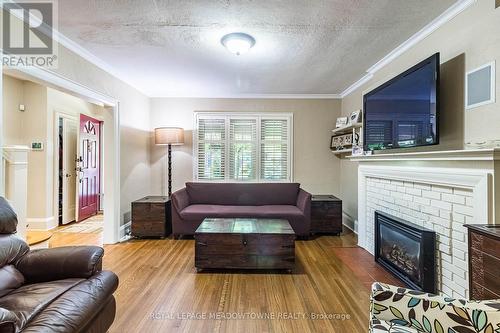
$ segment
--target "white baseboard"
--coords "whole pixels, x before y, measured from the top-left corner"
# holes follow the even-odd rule
[[[54,216],[50,216],[52,217],[40,218],[33,218],[27,217],[26,220],[27,226],[27,230],[41,230],[45,231],[57,228],[58,225],[56,220]]]
[[[348,214],[344,212],[343,213],[343,225],[354,232],[355,234],[359,233],[357,231],[358,221],[352,217]]]

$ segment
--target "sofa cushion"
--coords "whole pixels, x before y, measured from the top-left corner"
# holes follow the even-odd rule
[[[25,280],[23,275],[12,265],[7,265],[0,268],[0,298],[7,294],[20,287],[24,284]]]
[[[55,281],[35,284],[25,285],[11,292],[5,296],[0,298],[0,307],[8,310],[15,314],[18,319],[16,326],[16,331],[23,329],[29,321],[37,315],[49,304],[62,294],[82,281],[84,279],[66,279]]]
[[[29,322],[23,332],[28,333],[87,332],[88,326],[98,313],[102,315],[103,308],[111,301],[113,292],[117,289],[118,283],[118,277],[113,273],[109,271],[101,271],[88,279],[79,283],[60,296],[52,302],[32,320]],[[108,310],[106,314],[107,320],[102,321],[103,326],[96,332],[105,332],[108,326],[103,324],[111,324],[116,312]],[[114,310],[114,303],[111,309]]]
[[[190,204],[204,204],[242,206],[282,205],[296,205],[300,184],[296,183],[199,183],[189,182],[185,184],[188,193]]]
[[[5,265],[14,264],[23,256],[29,251],[29,247],[26,242],[21,239],[15,235],[0,235],[0,267],[3,267]]]
[[[275,205],[253,206],[238,206],[216,205],[206,205],[199,204],[195,205],[191,205],[187,207],[180,212],[181,217],[186,220],[202,220],[206,218],[281,218],[286,219],[292,217],[303,217],[303,212],[295,206],[289,205]]]

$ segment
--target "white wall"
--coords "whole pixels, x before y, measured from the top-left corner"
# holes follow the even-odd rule
[[[24,87],[22,81],[8,76],[3,75],[3,86],[2,88],[4,97],[2,102],[3,106],[3,122],[1,122],[7,126],[2,126],[3,132],[3,145],[10,145],[19,144],[22,140],[22,117],[23,113],[18,111],[19,104],[24,104]]]
[[[151,193],[150,188],[151,180],[150,176],[149,153],[150,136],[149,127],[149,117],[150,99],[134,88],[94,65],[66,48],[59,46],[59,57],[58,68],[54,71],[59,75],[90,88],[98,92],[116,99],[119,103],[120,145],[120,224],[128,222],[130,218],[131,202]]]
[[[362,108],[362,100],[363,94],[373,89],[422,60],[437,52],[441,53],[442,71],[442,82],[441,86],[443,104],[440,125],[443,130],[441,137],[441,144],[429,149],[462,149],[465,142],[477,142],[500,139],[500,97],[497,93],[496,103],[464,111],[464,78],[466,72],[492,61],[496,61],[498,69],[500,65],[500,9],[495,10],[495,0],[480,0],[437,30],[375,74],[373,78],[342,100],[342,113],[346,115],[355,110]],[[344,211],[357,220],[357,169],[358,163],[342,159],[341,164],[341,196],[344,201]],[[498,79],[500,73],[497,69],[497,91],[499,86]]]
[[[195,111],[230,112],[291,112],[294,116],[294,156],[293,177],[295,182],[300,182],[305,189],[315,194],[339,194],[339,161],[330,151],[329,147],[331,131],[340,112],[340,100],[311,100],[245,99],[222,99],[154,98],[151,103],[150,129],[163,126],[177,126],[185,128],[186,145],[173,147],[173,191],[183,187],[184,183],[193,179],[192,137]],[[151,189],[153,194],[160,194],[165,193],[166,181],[165,174],[166,148],[161,146],[155,146],[151,136],[151,156],[152,180]]]

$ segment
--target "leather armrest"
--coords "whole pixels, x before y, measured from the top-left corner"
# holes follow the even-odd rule
[[[299,193],[297,199],[297,203],[296,205],[304,214],[308,219],[310,219],[311,211],[311,194],[306,191],[300,188]]]
[[[17,317],[14,313],[6,309],[2,308],[0,308],[0,332],[5,333],[14,333],[16,330]]]
[[[67,247],[62,247],[30,251],[16,263],[16,267],[25,277],[28,282],[43,282],[69,278],[88,278],[95,274],[102,269],[102,258],[104,254],[103,248],[95,246],[71,246]]]
[[[173,193],[171,198],[173,207],[175,208],[177,212],[180,212],[190,204],[189,197],[186,189],[184,188],[182,189],[177,191]]]

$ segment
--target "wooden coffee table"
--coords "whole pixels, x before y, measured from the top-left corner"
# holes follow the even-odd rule
[[[234,218],[228,219],[206,218],[195,232],[195,266],[198,271],[205,269],[284,269],[290,271],[295,267],[295,233],[287,220],[271,219],[248,219]]]

